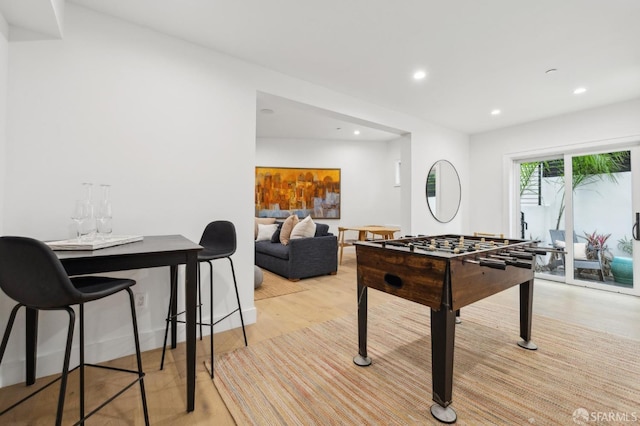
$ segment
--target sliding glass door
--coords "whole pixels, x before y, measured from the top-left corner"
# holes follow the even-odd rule
[[[541,246],[561,246],[560,240],[564,241],[564,221],[564,159],[560,157],[551,157],[525,161],[519,164],[520,182],[519,198],[520,204],[520,238],[540,241]],[[547,279],[565,282],[565,256],[561,253],[564,249],[559,249],[558,252],[548,254],[547,256],[538,258],[536,274]]]
[[[561,157],[527,160],[519,163],[520,183],[520,221],[523,237],[541,241],[541,245],[556,247],[556,251],[538,259],[537,276],[544,278],[580,285],[633,294],[640,294],[639,285],[634,285],[633,276],[639,277],[639,247],[640,229],[633,230],[636,220],[636,212],[640,212],[640,189],[638,147],[612,151],[566,154]]]

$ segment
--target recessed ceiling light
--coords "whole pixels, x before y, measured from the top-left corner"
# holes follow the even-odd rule
[[[264,114],[273,114],[274,112],[274,110],[266,108],[262,108],[264,109],[260,109],[260,112]]]
[[[575,89],[573,93],[576,94],[580,94],[585,93],[587,89],[583,87],[579,87]]]
[[[499,115],[501,114],[501,110],[497,109],[495,109],[491,111],[491,115],[495,115],[493,116]]]
[[[416,80],[421,80],[425,78],[427,74],[424,70],[418,70],[413,74],[413,78]]]
[[[354,133],[354,135],[359,135],[360,133],[360,131],[359,130],[355,130]]]

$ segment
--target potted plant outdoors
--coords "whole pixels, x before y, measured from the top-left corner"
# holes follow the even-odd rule
[[[584,232],[584,237],[587,242],[586,250],[587,258],[588,259],[600,260],[604,276],[608,276],[610,274],[611,264],[613,257],[606,243],[611,234],[599,234],[595,231],[590,234]]]
[[[633,268],[632,257],[633,245],[631,240],[624,236],[623,238],[618,240],[618,248],[623,252],[629,255],[629,257],[621,256],[614,256],[611,265],[611,271],[614,277],[614,281],[623,284],[633,284]]]

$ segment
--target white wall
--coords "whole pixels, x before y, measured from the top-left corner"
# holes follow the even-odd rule
[[[3,235],[4,211],[4,196],[6,169],[6,104],[7,100],[8,46],[8,25],[1,13],[0,16],[0,235]]]
[[[213,219],[229,219],[235,223],[240,241],[235,259],[246,322],[255,323],[253,299],[252,195],[255,136],[255,88],[248,83],[252,69],[225,56],[70,5],[66,13],[65,40],[11,43],[9,49],[8,129],[4,232],[46,239],[66,238],[70,233],[70,212],[81,182],[111,183],[115,234],[182,234],[197,242],[206,224]],[[88,359],[104,360],[131,353],[130,324],[126,311],[121,312],[122,300],[113,298],[88,307]],[[169,288],[168,267],[122,273],[139,281],[133,291],[149,293],[148,307],[139,311],[142,348],[146,349],[161,345]],[[44,312],[41,317],[39,374],[51,374],[59,369],[64,336],[59,329],[64,319],[60,314]],[[23,380],[21,332],[19,327],[12,339],[1,368],[3,384]],[[215,315],[221,317],[235,303],[228,266],[222,263],[216,270]],[[5,324],[11,302],[0,297],[1,326]],[[203,268],[203,282],[208,282],[207,269]]]
[[[426,135],[428,140],[415,144],[414,139],[422,139],[417,135],[408,135],[389,142],[364,142],[316,140],[258,139],[256,151],[256,166],[308,167],[341,167],[343,203],[340,220],[324,220],[336,235],[338,226],[373,224],[398,225],[401,229],[401,234],[436,234],[465,232],[467,220],[463,212],[468,191],[466,182],[468,174],[467,137],[441,128],[434,127]],[[433,218],[427,206],[425,188],[427,175],[432,164],[441,159],[447,159],[455,166],[461,179],[462,201],[460,211],[450,223],[440,223]],[[395,164],[396,160],[401,160],[401,186],[394,186]]]
[[[402,235],[408,234],[411,227],[411,214],[412,202],[411,195],[412,181],[411,158],[411,135],[406,135],[401,138],[395,140],[388,143],[387,148],[387,159],[392,162],[391,167],[393,168],[392,175],[395,181],[395,162],[400,160],[400,186],[394,187],[391,196],[391,205],[399,206],[399,224],[402,231]]]
[[[475,178],[470,182],[468,205],[473,211],[469,216],[471,230],[482,230],[486,232],[503,232],[510,236],[508,199],[510,188],[507,166],[509,157],[518,156],[525,158],[532,155],[573,152],[600,147],[613,149],[631,141],[640,142],[640,99],[634,100],[556,117],[471,136],[470,146],[470,165],[469,174]]]
[[[448,233],[468,233],[468,199],[471,191],[470,184],[470,176],[474,176],[469,170],[470,161],[468,137],[443,128],[433,126],[424,134],[412,131],[411,157],[411,198],[412,202],[411,213],[412,234],[419,234],[434,235]],[[429,171],[435,162],[442,159],[447,160],[456,168],[459,175],[461,184],[461,206],[456,216],[448,223],[441,223],[435,220],[429,210],[426,197],[426,182]]]
[[[466,207],[468,196],[469,137],[465,134],[441,127],[410,116],[315,86],[298,81],[296,85],[289,79],[285,85],[280,74],[264,70],[259,76],[258,91],[286,98],[299,103],[311,105],[315,107],[396,129],[405,130],[412,143],[402,149],[402,156],[410,158],[408,167],[403,167],[403,173],[410,173],[410,178],[402,181],[410,184],[401,186],[403,209],[403,214],[407,216],[402,226],[404,232],[416,234],[457,233],[468,227],[468,215]],[[457,169],[460,175],[462,184],[462,204],[456,217],[449,223],[444,224],[436,221],[430,213],[426,202],[425,185],[428,172],[433,163],[441,159],[449,160]],[[404,207],[405,200],[410,200],[410,207]],[[408,219],[409,227],[403,226]],[[410,191],[407,198],[404,191]]]
[[[411,182],[421,181],[417,199],[412,185],[409,227],[424,229],[435,223],[428,215],[424,198],[424,180],[431,163],[445,157],[464,170],[467,165],[467,137],[406,115],[219,54],[215,52],[68,4],[65,11],[64,40],[10,43],[8,57],[7,134],[2,226],[3,233],[27,235],[42,239],[65,238],[71,233],[70,212],[80,182],[111,183],[114,209],[114,233],[181,234],[197,242],[206,223],[214,219],[230,219],[237,225],[238,251],[234,257],[246,323],[251,324],[257,318],[253,302],[253,194],[255,157],[256,92],[261,91],[394,128],[406,129],[411,135]],[[132,353],[127,315],[121,312],[122,300],[105,300],[88,309],[88,359],[95,362]],[[143,350],[160,345],[168,296],[168,272],[165,268],[121,273],[137,280],[136,291],[149,293],[148,307],[138,311]],[[60,330],[64,316],[44,312],[40,329],[38,375],[47,375],[59,370],[64,337]],[[18,323],[0,370],[0,386],[24,380],[22,323]],[[215,317],[223,316],[234,303],[230,274],[223,266],[216,269]],[[12,301],[0,296],[0,326],[3,330]],[[220,330],[239,325],[238,320],[222,322]],[[453,233],[464,219],[460,218],[448,226]]]
[[[371,224],[396,225],[400,226],[402,222],[400,188],[394,186],[394,170],[395,160],[400,158],[400,145],[389,142],[317,140],[271,139],[261,138],[256,142],[256,165],[269,167],[341,168],[341,219],[317,219],[330,226],[330,231],[337,235],[339,226],[353,226]]]

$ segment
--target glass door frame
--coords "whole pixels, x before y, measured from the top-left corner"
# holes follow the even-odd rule
[[[632,212],[630,212],[629,229],[631,229],[635,220],[635,213],[640,211],[640,140],[636,136],[623,141],[618,139],[615,144],[602,142],[586,144],[580,148],[566,149],[550,149],[533,152],[505,155],[504,159],[505,181],[509,188],[505,192],[505,205],[509,206],[509,213],[506,217],[508,222],[507,227],[512,235],[520,235],[520,196],[519,191],[520,163],[532,161],[541,161],[552,158],[564,158],[564,176],[572,176],[572,158],[578,156],[627,150],[631,152],[632,190]],[[542,274],[541,279],[563,282],[567,284],[632,295],[640,296],[640,242],[632,238],[633,244],[633,261],[634,285],[630,288],[599,284],[594,282],[576,279],[573,264],[573,244],[567,244],[566,253],[565,277]],[[564,228],[567,235],[573,235],[574,226],[573,191],[571,179],[565,179],[565,210],[563,216]]]
[[[519,192],[520,172],[520,164],[528,162],[537,161],[544,162],[542,161],[558,160],[564,158],[562,153],[552,154],[545,152],[538,155],[516,156],[510,158],[512,171],[512,182],[509,186],[511,193],[511,204],[513,207],[509,215],[510,221],[509,228],[511,231],[510,235],[521,237],[521,218],[520,214],[522,207],[520,203],[521,197]],[[548,281],[553,281],[565,283],[566,279],[564,275],[554,275],[549,273],[539,272],[535,276]],[[525,230],[525,239],[527,237]]]

